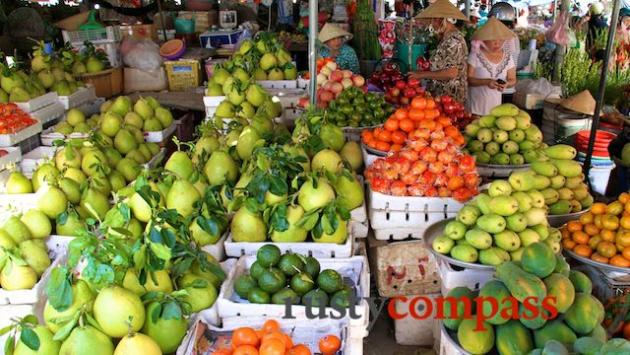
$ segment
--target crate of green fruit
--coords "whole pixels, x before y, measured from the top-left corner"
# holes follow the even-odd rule
[[[383,96],[375,93],[364,93],[361,89],[354,87],[350,87],[341,92],[334,100],[330,102],[327,111],[327,117],[328,121],[340,127],[353,128],[357,128],[372,127],[380,125],[393,113],[394,107],[385,101]]]
[[[256,256],[241,257],[229,274],[221,290],[218,300],[218,310],[220,318],[261,316],[282,318],[286,315],[286,303],[290,302],[293,316],[302,319],[306,318],[306,304],[310,304],[316,313],[319,306],[325,308],[327,315],[334,311],[332,305],[336,308],[346,308],[350,305],[351,300],[355,300],[355,314],[360,315],[360,319],[351,319],[350,322],[356,324],[364,324],[368,315],[367,302],[362,298],[370,296],[370,278],[366,256],[357,256],[341,259],[318,259],[295,253],[282,253],[271,243],[259,250]]]

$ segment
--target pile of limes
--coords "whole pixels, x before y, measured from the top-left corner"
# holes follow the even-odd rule
[[[313,307],[332,306],[336,308],[346,308],[350,306],[352,290],[349,285],[344,284],[343,278],[337,271],[330,269],[320,270],[320,265],[317,259],[312,257],[290,252],[282,254],[279,248],[272,244],[267,244],[258,250],[256,260],[251,266],[248,274],[243,274],[236,279],[234,289],[237,294],[251,303],[262,304],[291,304],[296,305],[300,304]]]

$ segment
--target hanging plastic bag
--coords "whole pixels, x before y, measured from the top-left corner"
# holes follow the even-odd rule
[[[120,45],[120,50],[123,61],[126,66],[146,71],[156,70],[162,66],[162,58],[159,52],[159,46],[151,40],[145,39],[140,40],[132,38],[125,38]]]
[[[561,11],[552,26],[546,34],[546,40],[553,43],[566,46],[569,42],[568,29],[566,26],[567,20],[567,11]]]

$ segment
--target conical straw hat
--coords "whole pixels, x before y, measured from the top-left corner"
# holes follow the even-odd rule
[[[472,40],[479,40],[483,41],[494,40],[508,40],[517,36],[506,26],[500,21],[495,18],[490,18],[483,26],[476,30],[472,36]]]
[[[346,41],[352,39],[352,34],[344,30],[340,27],[336,25],[330,23],[326,23],[318,35],[318,39],[323,43],[329,40],[339,37],[345,37]]]
[[[596,101],[588,90],[585,90],[577,94],[561,101],[560,105],[565,108],[576,112],[585,114],[589,115],[593,115],[596,105]]]
[[[448,0],[438,0],[432,4],[417,15],[416,18],[449,18],[459,20],[468,21],[465,15],[460,11]]]

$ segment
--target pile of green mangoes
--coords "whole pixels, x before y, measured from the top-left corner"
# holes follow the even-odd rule
[[[465,127],[465,136],[467,140],[466,150],[475,157],[478,164],[515,165],[521,165],[539,160],[540,154],[537,150],[544,146],[542,133],[539,128],[532,124],[530,115],[511,104],[502,104],[492,109],[489,114],[473,121]]]
[[[351,295],[353,290],[343,282],[343,278],[337,271],[330,269],[320,270],[320,264],[315,258],[294,253],[286,253],[282,255],[280,249],[272,244],[267,244],[258,250],[256,260],[249,268],[249,273],[241,275],[235,280],[234,291],[242,298],[257,304],[276,304],[283,305],[289,302],[295,305],[301,304],[314,307],[331,306],[346,308],[350,306]]]
[[[383,96],[372,93],[365,93],[360,89],[354,86],[346,89],[339,94],[337,98],[330,102],[328,108],[328,120],[340,127],[366,127],[380,125],[395,111],[393,106],[385,102]]]
[[[607,334],[601,323],[604,318],[604,306],[591,294],[592,288],[591,280],[584,274],[578,271],[571,270],[562,256],[556,255],[545,243],[534,243],[524,249],[521,263],[506,262],[497,267],[496,274],[497,280],[488,281],[480,290],[477,296],[467,287],[456,287],[448,292],[447,296],[458,300],[445,309],[444,326],[452,333],[456,332],[457,341],[462,348],[472,354],[486,354],[495,349],[500,354],[569,354],[564,347],[572,349],[579,354],[605,354],[604,349],[624,349],[627,354],[629,344],[607,343]],[[476,310],[467,312],[471,316],[466,317],[466,303],[465,298],[470,300],[469,305],[482,298],[486,299]],[[493,298],[497,303],[493,305],[486,300]],[[478,319],[479,315],[484,315],[485,319]],[[557,348],[558,352],[550,351]]]

